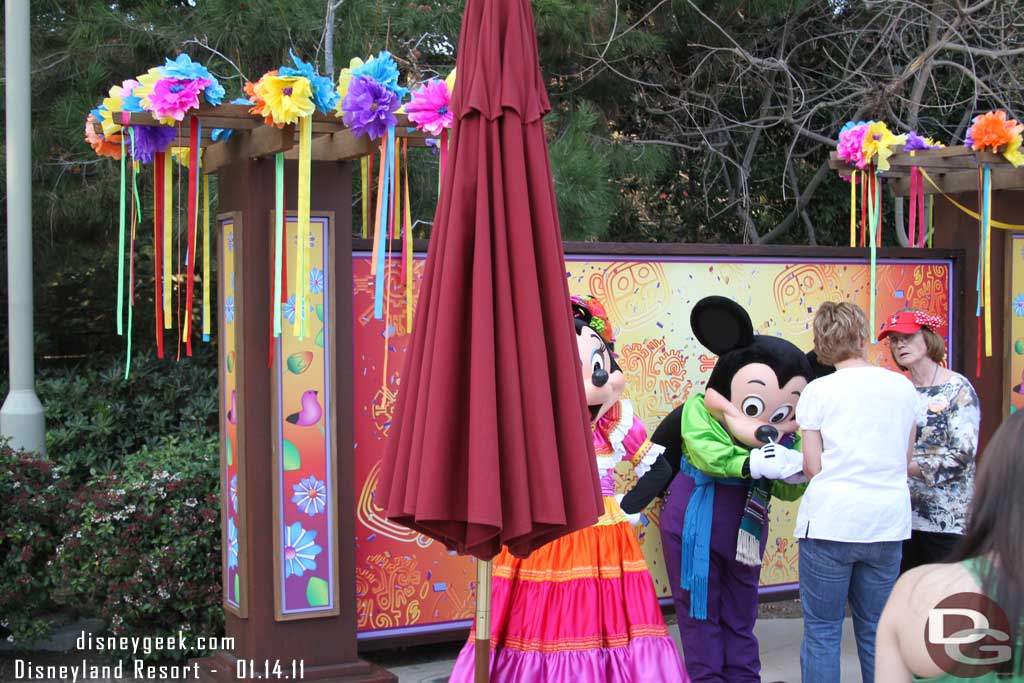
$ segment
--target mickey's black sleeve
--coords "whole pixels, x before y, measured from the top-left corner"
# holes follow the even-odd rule
[[[636,485],[623,498],[620,504],[624,512],[628,514],[638,513],[648,506],[653,500],[663,494],[679,469],[682,455],[681,420],[683,407],[681,405],[675,409],[662,421],[648,440],[653,448],[664,449],[651,466],[650,470],[641,476]]]

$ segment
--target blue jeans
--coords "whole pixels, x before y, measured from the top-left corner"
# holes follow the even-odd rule
[[[875,644],[877,624],[885,604],[899,575],[902,553],[902,542],[853,543],[814,539],[799,539],[799,566],[800,594],[804,617],[804,632],[801,650],[802,683],[839,683],[842,630],[847,599],[851,608],[862,675],[864,683],[874,683]]]

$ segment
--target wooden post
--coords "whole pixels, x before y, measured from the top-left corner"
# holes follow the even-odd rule
[[[222,460],[222,534],[225,539],[225,597],[226,635],[234,639],[233,648],[198,661],[203,678],[224,681],[260,676],[360,683],[396,681],[389,672],[358,658],[356,639],[353,450],[351,236],[351,187],[350,162],[313,162],[311,213],[333,217],[328,254],[323,254],[324,268],[333,263],[323,298],[332,313],[330,343],[324,350],[332,369],[320,404],[329,406],[321,424],[332,436],[332,476],[337,486],[327,492],[327,505],[335,521],[332,539],[317,537],[319,564],[334,568],[328,579],[336,584],[313,592],[320,605],[333,601],[326,609],[289,612],[282,607],[283,562],[278,514],[281,505],[292,504],[276,488],[279,458],[273,425],[280,414],[269,359],[274,237],[271,225],[275,193],[274,157],[236,160],[220,169],[218,227],[223,235],[232,234],[230,245],[222,243],[220,315],[221,340],[220,381]],[[287,162],[285,182],[287,209],[296,209],[296,162]],[[225,325],[225,304],[227,295],[233,296],[230,324]]]

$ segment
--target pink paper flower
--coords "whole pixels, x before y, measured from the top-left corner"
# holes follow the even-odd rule
[[[199,106],[199,96],[202,92],[213,81],[203,78],[188,79],[162,78],[154,84],[153,91],[149,98],[154,116],[159,119],[167,117],[172,118],[177,121],[182,121],[186,112]]]
[[[413,92],[411,101],[405,107],[409,120],[417,124],[418,128],[432,135],[440,135],[443,130],[452,127],[453,115],[449,108],[450,102],[450,95],[447,84],[442,80],[430,80],[423,88]]]
[[[866,124],[852,126],[842,131],[839,136],[839,140],[837,148],[837,157],[854,165],[861,169],[866,168],[867,162],[863,150],[864,137],[870,127]]]

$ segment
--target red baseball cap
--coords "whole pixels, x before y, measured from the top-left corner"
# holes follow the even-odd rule
[[[891,334],[912,334],[925,327],[934,331],[944,325],[943,319],[938,316],[918,311],[900,311],[889,316],[882,326],[881,330],[877,336],[880,341]]]

